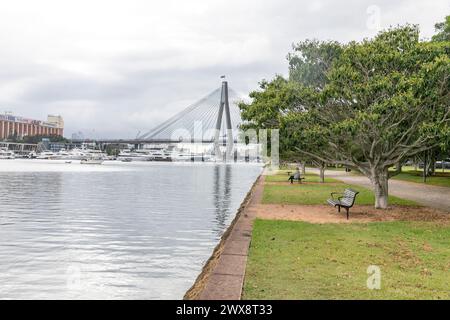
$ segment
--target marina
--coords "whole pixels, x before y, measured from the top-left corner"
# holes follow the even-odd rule
[[[146,162],[150,161],[177,162],[219,162],[222,160],[216,158],[212,148],[203,147],[203,152],[195,152],[190,149],[178,148],[175,146],[161,147],[145,149],[123,149],[116,155],[109,155],[101,150],[89,148],[76,148],[69,150],[63,149],[56,151],[44,150],[40,152],[30,151],[26,153],[17,153],[6,148],[0,148],[0,159],[26,159],[49,160],[83,161],[90,160],[115,160],[125,162]],[[259,162],[259,157],[250,158],[247,153],[235,152],[234,158],[235,162]],[[247,145],[244,149],[248,149]]]

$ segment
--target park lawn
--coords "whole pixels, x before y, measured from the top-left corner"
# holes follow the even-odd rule
[[[333,183],[326,183],[322,184],[318,183],[289,184],[283,185],[274,185],[266,184],[264,187],[262,203],[267,204],[288,204],[311,205],[326,204],[326,200],[330,197],[330,192],[342,192],[348,187],[360,192],[357,196],[355,204],[360,205],[373,205],[375,202],[374,192],[364,187],[351,185],[341,182],[335,182]],[[409,200],[403,199],[393,196],[389,196],[389,204],[393,205],[420,206],[416,202]]]
[[[424,184],[434,185],[439,186],[450,187],[450,172],[441,172],[441,170],[437,170],[435,176],[427,177],[427,182]],[[413,170],[409,171],[404,171],[393,177],[392,179],[418,183],[423,183],[422,171],[416,171]]]
[[[450,299],[450,291],[448,287],[450,280],[450,247],[448,241],[450,234],[450,225],[430,222],[387,222],[360,224],[313,224],[302,222],[263,220],[255,220],[243,291],[243,299]],[[379,266],[381,273],[381,290],[369,290],[366,285],[369,275],[366,269],[371,265]]]
[[[402,166],[402,170],[403,172],[414,171],[422,173],[422,169],[416,168],[418,167],[410,166]],[[436,168],[436,172],[440,173],[443,172],[442,169]],[[450,173],[450,169],[444,169],[445,174],[446,173]],[[394,168],[389,169],[392,170],[394,170]]]
[[[288,182],[289,177],[287,173],[289,170],[279,170],[277,174],[273,175],[268,175],[265,177],[265,181],[270,182]],[[301,181],[303,182],[320,182],[320,178],[317,174],[311,173],[306,173],[305,175],[301,174],[301,177],[303,177],[306,179]],[[325,175],[325,182],[337,182],[339,181],[331,178],[327,178]],[[290,170],[293,175],[294,171]],[[297,183],[299,182],[295,181],[293,182],[299,184]]]

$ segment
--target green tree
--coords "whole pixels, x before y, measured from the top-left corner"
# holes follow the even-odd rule
[[[249,95],[252,100],[251,102],[240,101],[239,106],[241,113],[241,118],[246,121],[241,125],[241,129],[245,130],[252,129],[279,129],[281,125],[283,116],[291,107],[291,106],[296,104],[297,97],[296,95],[298,91],[295,84],[278,75],[271,81],[264,80],[259,83],[259,90],[252,91]],[[267,150],[270,153],[270,136],[269,135]],[[280,153],[284,152],[280,149]],[[267,133],[270,135],[270,131]]]
[[[450,41],[450,15],[445,17],[445,21],[438,23],[435,24],[435,30],[438,32],[432,37],[432,41],[437,41],[435,42],[444,41]]]
[[[36,144],[42,141],[42,139],[46,138],[50,140],[50,142],[57,142],[68,143],[68,140],[62,136],[58,135],[35,135],[33,136],[24,136],[23,138],[23,142],[25,143],[29,143]]]
[[[290,106],[290,113],[282,123],[281,132],[281,140],[283,155],[295,156],[300,159],[303,167],[303,171],[305,171],[305,163],[309,162],[319,169],[320,181],[324,183],[324,176],[327,163],[325,162],[298,152],[299,147],[304,148],[305,144],[319,148],[323,148],[324,141],[320,139],[307,140],[304,136],[300,141],[297,130],[301,130],[301,124],[298,120],[306,121],[306,118],[299,117],[294,113],[299,112],[304,113],[308,107],[317,104],[316,97],[324,88],[329,81],[328,74],[333,65],[337,59],[342,53],[343,47],[340,43],[333,41],[306,40],[293,45],[293,52],[288,54],[289,68],[289,79],[297,84],[296,104]]]
[[[105,150],[108,156],[118,156],[121,150],[119,145],[114,145],[108,144]]]
[[[293,45],[293,52],[289,53],[287,58],[289,62],[289,79],[304,86],[320,90],[328,83],[327,75],[336,59],[339,57],[343,50],[342,45],[335,41],[329,41],[323,42],[316,40],[306,40]]]
[[[437,159],[442,159],[443,154],[448,154],[448,151],[450,142],[445,145],[441,145],[431,150],[427,150],[423,152],[420,156],[421,160],[423,163],[423,181],[426,182],[429,175],[435,175],[435,164]],[[445,18],[444,22],[436,23],[435,25],[435,29],[437,33],[432,37],[432,41],[439,42],[450,41],[450,15]]]
[[[383,32],[373,39],[350,43],[343,51],[332,67],[328,75],[328,82],[315,98],[315,103],[308,107],[308,119],[303,124],[298,139],[310,142],[319,139],[326,142],[320,149],[313,143],[310,148],[307,143],[299,151],[324,162],[336,163],[356,168],[370,179],[374,187],[376,208],[388,208],[388,179],[397,172],[389,172],[388,168],[424,151],[439,146],[449,135],[448,123],[449,119],[449,77],[450,63],[448,42],[434,43],[420,43],[418,27],[408,25]]]
[[[281,119],[285,111],[289,109],[296,99],[296,90],[293,83],[278,75],[271,81],[264,80],[259,83],[259,90],[255,90],[248,95],[253,100],[249,103],[242,101],[238,104],[241,111],[241,118],[247,121],[242,126],[243,129],[257,128],[258,129],[277,129],[280,127]]]
[[[283,156],[287,156],[293,154],[298,158],[300,153],[303,160],[311,163],[319,169],[320,182],[324,183],[326,165],[331,162],[315,156],[309,156],[309,154],[304,152],[306,150],[314,150],[327,148],[328,142],[325,136],[318,132],[313,131],[315,119],[312,111],[303,111],[299,112],[290,110],[283,118],[282,124],[280,131],[282,132],[280,142],[280,149],[284,151]],[[307,131],[307,135],[303,133]]]

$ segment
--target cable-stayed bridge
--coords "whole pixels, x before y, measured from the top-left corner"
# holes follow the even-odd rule
[[[237,130],[242,121],[240,116],[240,112],[237,105],[238,95],[231,89],[227,89],[227,82],[223,82],[222,87],[215,90],[206,96],[162,123],[146,133],[138,137],[139,140],[154,142],[164,141],[175,142],[185,141],[198,142],[213,142],[216,137],[215,129],[219,131],[219,138],[223,138],[227,136],[227,129],[232,129],[233,137],[236,141]],[[228,115],[230,118],[230,124],[228,124]],[[197,131],[201,128],[201,132]]]
[[[101,144],[126,143],[139,145],[157,143],[178,143],[182,142],[187,143],[191,142],[194,143],[214,143],[217,151],[218,145],[225,145],[229,148],[232,148],[233,144],[238,138],[238,129],[242,121],[238,104],[239,97],[234,90],[228,88],[228,81],[223,81],[222,86],[152,129],[134,139],[98,139],[95,141]]]
[[[134,144],[133,150],[164,150],[170,153],[174,150],[178,152],[191,154],[191,160],[200,155],[203,162],[205,157],[214,156],[215,160],[229,162],[242,160],[246,162],[255,160],[260,161],[263,150],[256,136],[255,132],[243,132],[239,130],[242,122],[238,105],[238,96],[233,90],[229,89],[227,81],[223,81],[222,86],[201,99],[142,135],[138,135],[136,139],[109,139],[103,140],[99,139],[93,140],[103,151],[111,145],[121,150],[129,147],[124,145]],[[90,141],[72,141],[76,144]],[[244,137],[250,139],[244,141]]]

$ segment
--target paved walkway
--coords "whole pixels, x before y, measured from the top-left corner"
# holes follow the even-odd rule
[[[256,207],[261,202],[264,185],[264,176],[261,175],[253,189],[250,201],[243,210],[233,227],[230,234],[224,243],[224,247],[217,263],[213,269],[202,292],[198,295],[200,300],[240,300],[241,298],[249,247],[250,245],[253,223],[257,213]]]
[[[423,205],[450,212],[450,188],[403,181],[390,179],[389,182],[389,194],[405,199],[411,200]],[[372,188],[371,182],[367,177],[356,175],[342,171],[336,171],[328,170],[324,173],[326,177],[334,178],[350,184],[360,185],[368,188]],[[309,169],[309,171],[317,173],[317,170]]]

